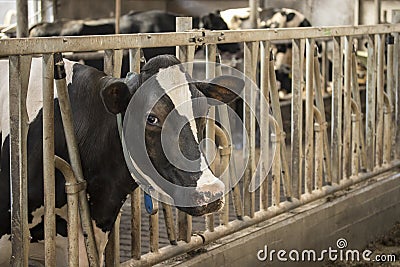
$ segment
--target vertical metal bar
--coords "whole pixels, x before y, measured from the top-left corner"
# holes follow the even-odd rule
[[[320,69],[317,50],[315,50],[314,61],[314,75],[315,91],[316,105],[320,113],[321,119],[322,120],[319,124],[320,130],[323,132],[319,133],[324,137],[320,148],[316,144],[316,149],[322,149],[323,153],[323,161],[325,168],[325,177],[327,183],[330,184],[332,183],[331,168],[331,162],[329,145],[328,140],[328,131],[327,133],[325,110],[323,97],[322,93],[324,89],[322,88],[321,84],[320,73],[319,69]]]
[[[363,123],[361,119],[363,115],[361,112],[361,100],[358,82],[357,69],[357,65],[356,50],[353,50],[352,57],[352,96],[359,109],[361,118],[359,124],[359,128],[360,132],[359,135],[359,152],[361,156],[361,164],[360,164],[363,169],[366,169],[367,159],[366,151],[365,146],[365,140],[364,136],[365,128]]]
[[[176,239],[176,234],[174,225],[174,221],[173,217],[172,210],[171,206],[163,202],[161,202],[164,215],[165,224],[166,224],[167,235],[170,242],[170,244],[175,245],[177,244]]]
[[[377,43],[378,47],[377,56],[377,77],[376,110],[376,153],[375,166],[381,166],[383,159],[383,121],[384,113],[383,115],[384,87],[384,60],[385,40],[383,34],[377,34]]]
[[[312,193],[313,182],[313,175],[314,152],[313,122],[313,104],[314,100],[313,93],[313,74],[314,70],[313,66],[314,50],[314,40],[307,38],[306,41],[306,111],[305,134],[305,193]]]
[[[353,114],[351,115],[352,121],[352,131],[351,144],[352,142],[351,149],[351,155],[352,153],[351,160],[351,166],[352,164],[351,171],[351,175],[353,176],[357,176],[359,171],[359,140],[360,128],[359,130],[360,121],[358,110],[355,110]],[[355,107],[358,104],[354,104]]]
[[[342,137],[342,58],[341,37],[333,37],[333,72],[332,105],[331,133],[331,138],[332,178],[332,183],[339,183],[342,174],[341,169],[342,163],[341,165]]]
[[[29,29],[28,22],[28,1],[26,0],[18,0],[16,1],[17,9],[17,37],[20,38],[24,37],[28,37],[29,34],[28,29]]]
[[[381,0],[374,0],[375,15],[374,20],[375,18],[375,24],[380,24],[381,22]]]
[[[387,76],[386,89],[389,105],[390,107],[387,108],[391,109],[386,111],[390,114],[388,123],[391,125],[388,129],[390,129],[390,141],[387,147],[389,151],[389,157],[391,157],[392,144],[395,144],[394,140],[396,127],[393,127],[394,114],[393,113],[393,107],[395,104],[394,100],[395,98],[395,90],[396,90],[394,86],[395,82],[394,69],[394,39],[393,35],[388,35],[386,40],[387,46],[387,71],[386,69]],[[386,124],[384,123],[384,124],[386,128]],[[384,140],[386,141],[386,136]]]
[[[272,168],[271,173],[272,171],[271,180],[272,184],[271,193],[271,201],[272,201],[271,205],[274,206],[278,206],[280,202],[280,182],[281,170],[281,166],[280,147],[281,149],[280,143],[281,129],[279,129],[279,126],[275,119],[270,114],[269,119],[270,117],[270,123],[273,124],[275,134],[271,133],[271,142],[275,143],[275,156],[272,164]]]
[[[266,210],[268,207],[268,184],[269,182],[267,178],[263,178],[268,176],[267,166],[264,166],[264,158],[270,156],[269,145],[270,145],[269,126],[269,93],[270,90],[269,85],[269,72],[270,50],[270,41],[261,41],[261,52],[260,72],[261,70],[260,79],[260,87],[261,91],[260,98],[260,116],[261,120],[260,125],[261,138],[260,143],[260,156],[262,164],[260,174],[260,179],[265,179],[264,180],[261,185],[260,190],[260,210]]]
[[[244,103],[244,112],[245,134],[249,135],[247,147],[247,151],[243,151],[249,153],[248,164],[245,169],[243,185],[243,192],[244,214],[250,217],[254,217],[255,207],[255,196],[254,192],[250,192],[251,182],[255,169],[255,119],[253,114],[251,113],[255,111],[255,97],[250,80],[254,81],[255,79],[253,56],[257,51],[255,44],[252,42],[244,42],[244,72],[247,79],[246,79]]]
[[[28,215],[27,182],[27,140],[28,118],[26,110],[26,100],[30,67],[30,57],[28,62],[24,60],[22,56],[11,56],[9,59],[9,104],[10,126],[10,167],[11,213],[12,255],[11,266],[28,266],[29,242]]]
[[[392,105],[389,98],[388,94],[384,93],[384,104],[385,102],[384,111],[384,118],[383,125],[384,129],[383,148],[383,164],[386,164],[385,165],[390,163],[391,155],[392,135]]]
[[[269,76],[270,92],[272,109],[274,117],[278,124],[281,133],[277,133],[280,137],[280,141],[279,145],[281,146],[280,151],[282,170],[281,169],[283,183],[284,187],[284,193],[287,199],[290,200],[292,196],[291,184],[290,177],[288,162],[286,155],[285,133],[283,131],[283,125],[279,99],[278,90],[276,83],[276,78],[274,70],[274,63],[271,56],[269,64]]]
[[[139,186],[131,193],[131,255],[133,259],[139,260],[141,256],[141,190]],[[140,48],[129,49],[129,54],[130,70],[138,73],[140,72]]]
[[[374,35],[368,35],[368,47],[367,70],[367,74],[366,89],[367,93],[366,114],[366,121],[367,125],[366,130],[366,152],[368,156],[367,159],[367,170],[372,171],[374,167],[375,161],[375,132],[376,126],[375,122],[376,116],[375,110],[376,98],[376,80],[375,49],[375,42]]]
[[[55,224],[55,177],[54,154],[54,73],[53,54],[47,54],[43,56],[43,116],[43,165],[44,187],[44,217],[45,239],[45,264],[48,266],[54,266],[56,261],[55,248],[56,225]]]
[[[206,139],[210,141],[206,143],[206,153],[207,158],[210,163],[210,168],[214,174],[215,172],[215,164],[212,158],[215,153],[215,106],[210,106],[208,113],[208,118],[206,122]],[[216,52],[217,48],[215,44],[210,44],[206,46],[206,62],[207,60],[206,69],[206,79],[211,79],[215,77],[215,68]],[[205,216],[206,220],[206,229],[211,232],[215,231],[214,230],[214,214],[209,214]]]
[[[302,41],[298,39],[294,39],[292,42],[292,83],[291,118],[291,169],[293,189],[293,196],[299,199],[302,193],[302,121],[302,96],[303,74],[303,66],[301,58],[303,57],[303,53],[301,48],[302,44]]]
[[[347,179],[350,175],[351,161],[351,126],[351,63],[352,41],[352,37],[346,35],[344,38],[345,51],[344,60],[344,74],[343,109],[343,151],[342,160],[344,168],[343,171],[343,177]]]
[[[76,178],[80,182],[85,182],[82,169],[79,151],[74,129],[71,106],[66,84],[56,83],[57,87],[57,93],[65,135],[70,163]],[[85,245],[90,267],[99,266],[99,256],[94,235],[92,220],[91,221],[89,206],[87,198],[86,190],[79,191],[79,205],[82,229],[83,228]],[[55,62],[62,61],[62,54],[55,54]]]
[[[250,14],[250,22],[251,28],[256,29],[258,28],[259,12],[258,13],[259,4],[259,0],[249,0]]]
[[[400,145],[400,85],[399,81],[400,73],[399,63],[400,55],[400,38],[399,33],[394,33],[395,40],[394,41],[394,67],[393,65],[394,71],[394,96],[394,104],[395,102],[394,111],[394,123],[395,127],[394,137],[396,146],[394,146],[394,150],[395,158],[398,159],[400,158]],[[400,10],[392,10],[392,23],[400,23]]]
[[[315,105],[314,108],[314,117],[316,118],[316,122],[314,123],[315,141],[315,162],[314,171],[315,179],[314,184],[315,190],[320,190],[322,189],[323,181],[323,162],[324,152],[323,147],[324,139],[323,141],[324,135],[324,129],[325,127],[324,122],[325,122],[322,117],[322,113]]]
[[[186,242],[190,242],[191,238],[192,230],[192,217],[185,213],[178,210],[177,220],[178,226],[178,240],[183,240]],[[177,56],[181,62],[193,62],[194,54],[194,47],[190,46],[180,46],[176,48]],[[176,31],[179,32],[188,30],[192,29],[192,19],[189,17],[177,17],[176,20]],[[191,70],[188,70],[190,75]]]
[[[154,253],[154,252],[158,252],[159,246],[159,212],[154,213],[156,214],[149,215],[149,220],[150,244],[150,251]],[[155,210],[157,210],[159,205],[158,202],[158,200],[153,199],[153,206]]]
[[[121,0],[115,0],[115,33],[118,34],[120,33],[120,24],[121,8]]]
[[[114,225],[114,226],[110,232],[108,239],[107,245],[105,251],[105,267],[114,266],[119,266],[120,259],[119,256],[120,247],[119,246],[119,226],[120,218],[121,214],[119,214]],[[104,61],[104,72],[108,75],[115,77],[120,77],[121,73],[122,59],[122,50],[105,50]],[[117,3],[120,0],[116,0]],[[121,116],[119,113],[117,116]],[[116,18],[117,21],[117,15]]]

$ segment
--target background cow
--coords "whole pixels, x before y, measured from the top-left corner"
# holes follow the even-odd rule
[[[124,113],[131,98],[136,95],[141,85],[154,76],[153,83],[145,88],[150,91],[142,95],[140,99],[144,114],[136,123],[145,129],[145,140],[148,154],[156,170],[165,179],[176,185],[184,186],[191,190],[190,195],[199,205],[191,207],[177,207],[192,215],[200,215],[219,210],[223,204],[224,184],[214,176],[208,168],[194,172],[184,171],[170,164],[165,155],[160,142],[161,129],[175,127],[164,123],[166,116],[172,113],[177,121],[184,125],[178,137],[181,144],[180,149],[187,158],[205,161],[198,145],[205,123],[205,119],[197,118],[196,123],[188,120],[194,113],[201,117],[205,117],[208,109],[206,96],[225,102],[232,101],[237,95],[226,88],[229,87],[238,94],[245,84],[241,79],[230,76],[221,76],[214,79],[211,83],[191,82],[190,77],[178,65],[179,61],[175,56],[166,55],[153,58],[144,66],[140,74],[131,76],[125,80],[111,77],[94,68],[64,59],[67,74],[66,78],[74,121],[74,128],[79,148],[84,176],[86,180],[91,216],[95,231],[98,250],[102,256],[107,240],[108,234],[126,197],[137,185],[132,178],[125,162],[117,126],[115,113]],[[43,204],[42,112],[41,91],[41,60],[33,58],[27,102],[29,119],[28,146],[28,220],[31,238],[30,255],[32,259],[41,261],[44,257]],[[1,123],[0,127],[2,136],[0,186],[0,257],[0,267],[9,266],[11,251],[10,178],[10,170],[8,92],[8,61],[0,60]],[[56,180],[57,266],[67,266],[66,238],[67,234],[65,181],[60,172],[56,171]],[[55,155],[69,161],[57,95],[55,91],[54,105],[55,143]],[[176,84],[188,84],[173,94],[168,90]],[[180,109],[179,105],[183,102],[190,103],[192,109]],[[155,95],[163,96],[153,106],[152,102]],[[165,75],[164,69],[170,67],[173,75]],[[174,198],[180,192],[170,192],[170,196]],[[127,141],[138,136],[124,136]],[[81,262],[85,261],[85,254],[81,253]],[[214,197],[208,203],[204,202],[210,197]]]

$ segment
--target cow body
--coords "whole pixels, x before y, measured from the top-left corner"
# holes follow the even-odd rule
[[[155,74],[160,81],[150,88],[146,98],[142,99],[146,103],[152,95],[166,92],[164,87],[172,77],[163,77],[158,70],[178,64],[178,60],[172,56],[159,56],[148,62],[141,73],[128,80],[112,78],[94,68],[74,62],[64,60],[66,68],[68,91],[70,97],[75,133],[80,153],[83,172],[86,181],[91,216],[95,232],[99,254],[104,251],[108,235],[123,203],[130,192],[137,187],[125,162],[118,130],[115,113],[124,114],[131,98],[142,84]],[[207,168],[196,172],[188,172],[177,168],[167,162],[158,139],[160,129],[169,127],[160,121],[175,109],[173,95],[166,94],[157,103],[157,109],[151,112],[153,117],[157,119],[157,125],[153,125],[154,120],[143,118],[137,122],[145,127],[145,138],[149,156],[155,167],[163,178],[185,187],[193,188],[193,198],[198,198],[196,207],[177,207],[193,215],[200,215],[218,210],[222,205],[223,185]],[[41,59],[33,59],[30,78],[27,103],[29,116],[28,147],[28,218],[31,239],[30,258],[42,262],[44,253],[43,246],[44,235],[43,226],[43,159],[42,122]],[[0,63],[1,77],[1,127],[2,139],[0,185],[2,192],[0,196],[0,265],[2,267],[8,266],[11,254],[11,245],[10,236],[11,232],[10,193],[8,95],[8,61],[2,59]],[[67,235],[65,182],[60,172],[56,171],[55,182],[56,186],[57,266],[67,266]],[[178,138],[184,138],[189,147],[181,147],[187,157],[198,158],[204,160],[199,148],[200,128],[206,122],[200,121],[193,125],[186,117],[192,115],[183,110],[178,118],[179,122],[186,124]],[[55,155],[69,161],[57,94],[55,93],[54,103]],[[205,98],[203,93],[194,84],[185,89],[191,91],[185,95],[192,97],[194,93],[200,99]],[[206,113],[208,101],[204,101],[192,107],[194,112],[199,109]],[[206,203],[203,194],[216,196],[213,200]],[[209,90],[225,90],[220,86],[205,86]],[[176,69],[176,75],[189,78],[182,70]],[[81,263],[85,265],[85,255],[81,252]],[[215,192],[210,192],[207,188],[214,188]],[[79,241],[84,241],[82,235]],[[239,81],[239,86],[244,86]]]

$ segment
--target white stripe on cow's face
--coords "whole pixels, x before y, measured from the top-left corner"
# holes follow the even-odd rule
[[[37,116],[43,105],[42,96],[42,58],[33,58],[32,61],[29,81],[27,99],[26,103],[29,123],[31,123]],[[0,123],[0,130],[2,133],[2,137],[1,148],[3,145],[4,141],[9,134],[10,129],[9,120],[9,60],[0,60],[0,73],[3,73],[0,77],[0,110],[1,114]],[[66,60],[64,60],[67,77],[66,78],[67,84],[71,83],[72,79],[72,71],[73,65],[77,63]],[[54,85],[54,99],[58,97],[56,88]]]
[[[175,108],[180,115],[186,117],[189,121],[192,132],[197,143],[198,143],[197,131],[197,127],[194,118],[192,101],[191,96],[191,92],[189,89],[189,82],[187,81],[186,74],[180,70],[179,66],[175,65],[170,67],[166,69],[160,69],[156,77],[156,79],[162,88],[166,93],[172,101]]]

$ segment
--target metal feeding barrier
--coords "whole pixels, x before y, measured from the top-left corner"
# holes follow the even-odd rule
[[[84,180],[80,164],[79,154],[73,132],[68,94],[62,76],[56,82],[71,165],[66,164],[54,155],[54,134],[53,85],[54,61],[59,62],[59,53],[104,50],[105,72],[110,75],[120,76],[123,50],[129,49],[130,70],[140,72],[140,49],[154,47],[177,46],[177,54],[182,62],[194,62],[195,46],[205,46],[207,62],[217,61],[217,45],[227,43],[242,43],[244,51],[244,74],[259,86],[263,96],[271,106],[272,114],[261,109],[261,121],[257,123],[260,132],[273,128],[273,133],[260,140],[259,149],[261,158],[271,142],[275,147],[275,157],[272,163],[271,174],[261,167],[260,176],[267,176],[255,193],[248,190],[256,166],[257,151],[256,136],[257,125],[252,111],[264,103],[255,95],[248,94],[243,114],[245,127],[249,135],[248,143],[249,163],[244,173],[243,181],[234,186],[230,193],[236,219],[230,219],[229,201],[219,215],[219,226],[215,227],[217,214],[207,215],[204,232],[192,234],[192,217],[179,211],[174,216],[174,208],[162,202],[157,213],[150,215],[150,252],[142,252],[141,189],[136,189],[131,195],[131,259],[120,264],[124,266],[148,266],[201,247],[211,242],[332,193],[373,177],[400,165],[400,146],[392,146],[400,141],[400,91],[398,75],[399,41],[400,24],[289,29],[224,31],[191,30],[190,18],[179,18],[176,33],[141,34],[48,38],[5,39],[0,41],[0,57],[8,57],[10,69],[10,121],[12,213],[12,266],[27,266],[29,241],[27,210],[27,136],[28,124],[26,102],[31,57],[40,53],[43,57],[43,126],[45,198],[45,226],[46,266],[55,266],[54,170],[56,166],[66,176],[69,209],[70,266],[77,266],[77,205],[78,201],[82,226],[87,235],[87,249],[91,266],[100,266],[88,211]],[[291,39],[292,49],[292,85],[290,127],[285,126],[278,95],[273,58],[270,53],[274,41]],[[236,175],[234,166],[226,166],[229,158],[235,156],[230,142],[230,128],[219,129],[211,119],[207,124],[207,136],[216,141],[223,166],[229,169],[221,178],[227,183]],[[356,65],[357,61],[354,50],[354,39],[366,38],[368,45],[366,100],[362,99],[357,81]],[[318,55],[315,45],[321,38],[325,48],[331,47],[331,56],[333,68],[331,107],[325,105],[327,78],[327,53],[323,50],[322,83]],[[106,253],[106,266],[120,266],[118,224],[117,219]],[[167,233],[170,245],[159,247],[159,212],[163,211]],[[207,68],[207,79],[222,73],[217,64]],[[218,113],[221,119],[227,121],[226,107],[220,106],[210,113]],[[222,174],[218,165],[210,166],[216,174]],[[329,122],[325,115],[329,110],[331,117]],[[290,141],[286,137],[285,130],[290,132]],[[159,204],[154,200],[154,209]]]

